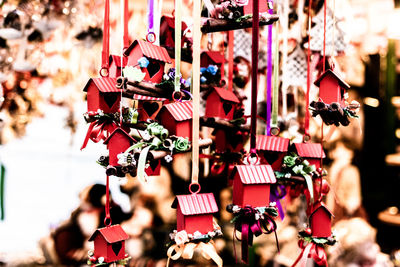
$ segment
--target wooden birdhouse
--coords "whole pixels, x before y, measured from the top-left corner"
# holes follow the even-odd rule
[[[312,233],[312,236],[317,237],[329,237],[332,235],[331,226],[331,220],[333,216],[332,212],[321,202],[317,202],[319,203],[314,204],[312,212],[310,216],[309,217],[309,222]]]
[[[214,117],[228,120],[232,120],[235,112],[236,108],[240,102],[239,101],[235,94],[231,91],[221,88],[214,87],[208,91],[204,98],[206,98],[206,104],[205,117]]]
[[[109,152],[109,166],[119,166],[118,161],[118,154],[125,152],[132,144],[136,142],[128,133],[121,128],[116,128],[111,134],[104,142],[107,146],[107,148]]]
[[[142,40],[135,40],[127,49],[124,54],[127,56],[127,66],[137,66],[139,58],[145,57],[150,62],[146,68],[141,68],[142,72],[146,74],[143,80],[155,83],[161,83],[164,72],[165,64],[168,63],[172,63],[171,59],[166,49],[164,48]]]
[[[200,66],[206,68],[210,65],[214,65],[217,66],[221,73],[221,80],[224,79],[224,64],[225,60],[224,56],[221,52],[217,51],[203,51],[201,54],[200,62]]]
[[[276,136],[269,136],[261,135],[257,137],[256,144],[256,148],[258,153],[261,157],[262,163],[271,164],[273,171],[280,171],[284,156],[287,154],[289,143],[289,139]]]
[[[138,110],[139,114],[138,120],[141,121],[145,121],[149,119],[154,120],[161,109],[163,105],[163,103],[168,99],[146,96],[135,94],[132,98],[137,101],[135,102],[137,103],[136,108]]]
[[[117,261],[125,258],[125,242],[129,237],[125,232],[120,225],[113,225],[108,227],[97,229],[90,238],[89,241],[94,241],[94,257],[98,258],[103,257],[105,263],[109,263]]]
[[[258,207],[269,206],[270,185],[276,183],[276,178],[273,170],[270,165],[236,165],[232,174],[234,179],[233,184],[233,204],[243,207],[247,205],[251,205],[253,207]]]
[[[204,193],[200,194],[180,195],[178,194],[171,207],[177,209],[177,232],[184,230],[189,234],[193,234],[194,232],[198,231],[203,234],[207,233],[214,230],[213,221],[213,215],[211,214],[218,212],[218,207],[215,200],[213,193]]]
[[[253,12],[253,1],[249,0],[247,4],[243,6],[243,15],[251,15]],[[269,12],[268,11],[268,2],[265,0],[261,0],[263,1],[259,1],[259,13]]]
[[[222,129],[216,129],[215,132],[215,148],[217,153],[222,153],[226,151],[233,152],[240,152],[244,149],[244,144],[247,133],[239,131],[229,131]]]
[[[345,95],[350,86],[333,71],[329,69],[322,74],[314,83],[315,85],[319,87],[319,96],[322,101],[327,104],[331,104],[331,103],[335,102],[339,103],[343,108],[345,104]]]
[[[120,77],[122,68],[125,67],[127,62],[127,58],[125,57],[123,57],[123,62],[122,62],[121,61],[121,57],[116,55],[110,55],[109,60],[109,77],[116,78]],[[121,66],[121,62],[122,64],[122,67]]]
[[[303,158],[307,160],[310,164],[311,165],[315,165],[316,169],[320,168],[321,166],[321,157],[325,159],[325,154],[320,143],[296,143],[295,146],[298,155]]]
[[[121,90],[116,87],[116,78],[102,77],[100,78],[91,78],[84,87],[83,91],[87,92],[87,102],[88,112],[96,112],[101,109],[104,113],[114,113],[118,111],[120,107],[121,94]]]
[[[160,26],[160,45],[163,46],[173,48],[175,47],[175,18],[170,16],[165,16],[165,15],[161,17]],[[181,37],[182,47],[186,39],[183,37],[183,33],[187,28],[187,27],[186,23],[182,21],[181,27],[182,33],[182,38]]]
[[[169,136],[174,135],[182,137],[188,137],[190,141],[192,138],[192,120],[193,108],[192,101],[186,101],[184,102],[176,102],[165,105],[163,107],[159,113],[158,117],[158,121],[169,131]]]

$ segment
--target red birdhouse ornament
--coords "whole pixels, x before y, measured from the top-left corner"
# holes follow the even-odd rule
[[[334,102],[339,103],[344,108],[345,102],[345,97],[347,91],[350,87],[344,80],[340,78],[338,74],[333,71],[329,69],[322,74],[314,83],[315,85],[319,87],[319,96],[322,101],[326,104],[330,104]]]
[[[298,155],[303,158],[307,160],[310,164],[311,165],[315,165],[316,169],[318,170],[321,166],[321,158],[325,158],[325,154],[320,143],[296,143],[295,146]]]
[[[126,258],[125,249],[125,242],[129,237],[125,232],[120,225],[113,225],[108,227],[97,229],[90,238],[89,241],[94,241],[94,256],[97,260],[101,257],[104,258],[104,263],[111,263],[116,261],[121,260]]]
[[[133,98],[137,103],[136,108],[139,112],[139,115],[138,120],[141,121],[147,121],[148,119],[155,120],[155,119],[162,107],[164,103],[167,99],[166,98],[162,98],[146,96],[135,94]]]
[[[154,161],[150,161],[149,165],[145,170],[145,172],[147,176],[156,176],[160,175],[161,163],[161,161],[159,160],[152,160]]]
[[[331,226],[331,219],[333,215],[329,209],[321,202],[317,202],[319,203],[314,204],[311,215],[309,217],[309,222],[312,234],[312,236],[317,237],[329,237],[332,235]]]
[[[274,171],[280,171],[282,163],[284,157],[287,153],[289,145],[289,139],[276,136],[269,136],[261,135],[257,137],[256,144],[256,148],[257,152],[261,157],[261,162],[264,163],[270,164]]]
[[[206,68],[210,65],[214,65],[217,66],[221,73],[221,80],[224,79],[224,66],[225,58],[223,54],[221,52],[217,51],[203,51],[201,54],[200,62],[200,66]]]
[[[175,18],[170,16],[163,16],[161,17],[160,26],[160,45],[163,46],[172,48],[175,47]],[[182,21],[181,25],[182,35],[183,38],[181,39],[182,45],[183,47],[183,45],[186,40],[186,38],[184,38],[183,33],[187,28],[187,27],[186,23]]]
[[[239,206],[243,208],[247,205],[251,205],[253,207],[262,207],[269,206],[270,200],[269,198],[270,194],[270,185],[276,183],[276,178],[273,170],[270,165],[236,165],[232,174],[234,175],[233,188],[233,204]]]
[[[243,6],[243,11],[244,15],[251,15],[253,12],[253,1],[251,0],[249,0],[247,4]],[[266,0],[261,0],[263,1],[259,1],[259,13],[269,12],[268,11],[268,1]]]
[[[155,83],[161,83],[164,72],[165,65],[166,63],[171,64],[172,62],[170,57],[166,49],[164,48],[142,40],[135,40],[127,49],[124,54],[127,58],[127,66],[137,66],[139,58],[145,57],[150,62],[146,68],[142,68],[142,72],[146,74],[143,80]]]
[[[206,98],[206,104],[205,117],[214,117],[228,120],[232,120],[236,109],[239,103],[239,100],[233,92],[222,88],[214,87],[207,92],[204,98]]]
[[[165,105],[163,107],[159,113],[158,118],[159,122],[169,131],[169,136],[174,135],[182,137],[187,137],[190,141],[192,138],[192,122],[193,106],[192,101],[186,101],[184,102],[176,102]]]
[[[177,209],[177,232],[184,230],[189,234],[193,234],[194,232],[198,231],[203,234],[207,233],[214,230],[213,218],[212,214],[218,212],[218,207],[215,200],[213,193],[196,193],[188,195],[177,195],[171,207]]]
[[[128,133],[121,128],[116,128],[111,134],[104,142],[107,146],[107,148],[109,152],[109,166],[120,166],[118,163],[118,154],[125,152],[131,145],[136,142]]]
[[[96,112],[101,109],[104,113],[114,113],[118,111],[120,107],[121,94],[121,90],[116,87],[116,79],[107,77],[101,77],[99,78],[91,78],[84,87],[83,91],[87,92],[87,102],[88,112]]]
[[[122,62],[121,61],[121,57],[116,55],[110,55],[109,60],[109,77],[116,78],[120,77],[122,73],[121,72],[122,68],[126,66],[127,62],[127,58],[125,57],[123,57],[123,62]],[[121,67],[121,62],[122,64],[122,66]]]

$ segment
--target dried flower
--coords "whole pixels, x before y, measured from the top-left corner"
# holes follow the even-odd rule
[[[187,242],[189,241],[188,235],[186,231],[184,230],[177,232],[174,239],[177,246],[182,245]]]
[[[142,68],[147,68],[149,64],[149,60],[145,57],[141,57],[138,61],[139,66]]]

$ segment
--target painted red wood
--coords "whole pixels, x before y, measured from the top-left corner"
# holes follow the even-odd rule
[[[109,165],[112,166],[119,166],[118,161],[118,157],[117,159],[118,154],[125,152],[135,141],[130,135],[120,128],[117,128],[104,142],[107,146],[108,151],[109,149]]]
[[[159,113],[158,117],[158,121],[169,131],[169,135],[174,135],[183,137],[187,137],[190,141],[192,138],[192,101],[181,102],[177,102],[165,105],[163,107]]]
[[[315,85],[319,86],[319,96],[324,103],[329,104],[336,102],[343,106],[344,106],[345,102],[344,96],[346,92],[350,87],[345,81],[340,78],[338,74],[331,70],[327,70],[315,81]]]
[[[200,61],[201,59],[200,66],[206,68],[210,65],[216,65],[220,71],[221,73],[221,80],[224,79],[224,66],[225,60],[224,56],[221,52],[217,51],[203,51],[201,54],[201,56]]]
[[[298,155],[303,158],[307,160],[311,165],[315,165],[317,169],[321,167],[321,157],[325,159],[325,154],[320,143],[295,143],[295,147]]]
[[[88,112],[96,112],[101,109],[104,113],[114,113],[118,111],[120,107],[120,103],[121,97],[120,91],[115,87],[116,81],[115,79],[105,77],[103,78],[93,78],[89,80],[84,89],[87,93],[87,102]]]
[[[175,23],[175,18],[173,17],[167,16],[163,16],[161,17],[160,28],[160,44],[161,46],[170,47],[175,47],[174,35]],[[181,27],[182,31],[182,42],[182,47],[185,41],[185,37],[183,36],[183,32],[185,31],[187,27],[186,23],[182,21]]]
[[[223,119],[232,120],[239,101],[235,94],[228,90],[221,88],[212,88],[206,95],[206,104],[205,117],[214,117]]]
[[[121,57],[116,55],[110,55],[109,62],[109,77],[116,78],[120,76],[121,76]],[[127,58],[125,57],[123,57],[123,67],[125,67],[127,62]]]
[[[246,4],[243,8],[244,15],[248,15],[253,13],[253,1],[251,0],[249,0],[247,6]],[[268,10],[268,6],[267,1],[262,0],[264,1],[259,1],[259,11],[260,13],[267,12]]]
[[[310,227],[312,231],[312,236],[319,237],[330,237],[332,233],[331,228],[331,223],[332,213],[327,209],[325,205],[321,203],[317,203],[316,205],[315,203],[314,209],[312,213],[309,218]]]
[[[256,141],[256,148],[261,158],[261,162],[265,164],[270,164],[274,171],[279,171],[281,168],[284,156],[285,156],[288,150],[289,144],[289,139],[275,136],[271,136],[259,135]]]
[[[151,162],[149,167],[145,169],[145,173],[149,176],[159,176],[160,174],[161,165],[161,161],[160,160],[156,160]]]

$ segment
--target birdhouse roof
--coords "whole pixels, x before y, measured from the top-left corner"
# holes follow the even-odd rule
[[[320,76],[314,83],[315,85],[319,87],[320,86],[320,82],[324,79],[324,77],[328,76],[332,76],[336,79],[337,79],[341,87],[348,89],[350,88],[350,85],[345,82],[337,73],[329,69],[322,74]]]
[[[219,97],[223,99],[223,100],[230,101],[235,103],[239,103],[240,102],[239,100],[233,92],[226,89],[217,87],[213,87],[212,89],[208,90],[204,96],[202,97],[207,98],[210,93],[214,91],[219,95]]]
[[[269,184],[276,183],[276,178],[273,170],[271,166],[269,165],[263,164],[265,165],[237,165],[236,164],[234,174],[237,171],[243,184]]]
[[[175,18],[170,16],[162,16],[161,20],[166,22],[168,26],[169,27],[173,29],[175,29]],[[183,32],[187,27],[187,26],[185,22],[183,20],[181,25]]]
[[[105,239],[108,243],[113,243],[121,241],[126,240],[130,237],[126,234],[122,227],[119,225],[112,225],[112,226],[101,228],[96,230],[92,235],[89,240],[89,241],[93,241],[98,234],[101,234]]]
[[[115,129],[104,142],[104,144],[107,144],[111,138],[115,133],[120,132],[128,138],[133,142],[136,142],[135,139],[134,139],[125,131],[121,128],[120,129],[119,127]]]
[[[296,150],[297,152],[300,157],[313,158],[322,158],[320,157],[325,158],[325,154],[320,143],[297,143],[295,144]]]
[[[140,47],[142,54],[146,57],[156,60],[168,63],[172,63],[171,59],[166,49],[163,47],[158,46],[146,41],[142,40],[135,40],[127,49],[125,52],[125,55],[129,55],[133,48],[137,45]]]
[[[179,195],[177,195],[172,205],[173,208],[177,208],[178,204],[181,211],[184,215],[191,215],[208,214],[218,212],[218,207],[215,200],[213,193],[203,193],[201,194]]]
[[[156,97],[146,96],[138,94],[134,94],[133,97],[133,99],[137,100],[154,101],[163,101],[167,100],[166,98],[162,98]]]
[[[164,106],[173,117],[176,121],[183,121],[187,120],[192,119],[193,113],[193,106],[192,101],[186,101],[184,102],[175,102]]]
[[[312,211],[310,215],[310,219],[311,217],[318,209],[322,208],[332,217],[334,217],[333,213],[326,207],[324,203],[320,201],[315,204],[314,205],[312,209]]]
[[[116,55],[110,55],[109,60],[109,64],[111,64],[112,62],[116,62],[115,63],[117,67],[121,67],[121,57]],[[127,57],[123,57],[123,67],[126,66],[127,62]]]
[[[115,92],[121,92],[121,89],[118,89],[116,86],[116,78],[104,77],[100,77],[98,78],[90,78],[83,90],[83,91],[87,92],[87,90],[91,83],[94,82],[94,83],[98,89],[100,91],[104,93]]]
[[[211,59],[214,63],[219,64],[223,63],[225,60],[224,56],[221,52],[217,51],[203,51],[201,56],[206,55]]]
[[[282,152],[286,152],[288,151],[289,143],[289,139],[275,136],[271,136],[259,135],[258,137],[257,135],[256,145],[256,149],[258,150],[271,151]]]

